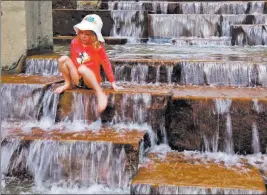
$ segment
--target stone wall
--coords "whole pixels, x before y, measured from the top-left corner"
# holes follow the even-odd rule
[[[38,51],[51,50],[53,46],[52,21],[52,1],[1,1],[2,11],[1,22],[2,26],[1,31],[1,59],[2,71],[20,72],[22,66],[21,61],[22,57],[34,51]]]

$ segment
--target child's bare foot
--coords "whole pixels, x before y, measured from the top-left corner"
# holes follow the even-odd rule
[[[103,92],[102,91],[97,94],[98,106],[98,112],[102,112],[106,109],[108,101],[107,95]]]
[[[65,85],[58,87],[54,90],[54,92],[59,94],[63,92],[68,89],[71,89],[71,85],[66,85],[65,83]]]

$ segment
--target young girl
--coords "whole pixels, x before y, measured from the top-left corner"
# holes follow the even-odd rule
[[[100,74],[100,64],[101,64],[114,90],[117,88],[115,82],[111,64],[106,53],[104,46],[104,39],[101,33],[101,31],[103,24],[101,18],[95,14],[85,16],[81,22],[74,26],[74,30],[77,32],[77,37],[72,40],[70,54],[71,52],[71,57],[65,56],[60,57],[58,61],[59,63],[59,69],[61,72],[65,81],[64,85],[59,87],[54,91],[57,93],[61,93],[67,89],[71,89],[72,85],[73,84],[80,88],[90,88],[95,89],[98,103],[98,111],[100,112],[104,111],[107,105],[108,100],[106,95],[101,88],[100,83],[102,80]]]

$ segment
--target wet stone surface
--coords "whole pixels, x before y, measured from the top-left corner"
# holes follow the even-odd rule
[[[163,194],[170,193],[178,194],[199,193],[204,194],[239,193],[249,193],[264,194],[266,191],[264,184],[258,169],[244,162],[237,165],[228,165],[223,162],[216,162],[211,159],[207,159],[184,153],[171,152],[161,157],[156,154],[149,154],[147,163],[140,167],[138,173],[133,180],[131,187],[131,193],[136,194]]]
[[[36,183],[48,181],[51,185],[66,179],[73,182],[77,182],[84,186],[94,183],[94,180],[101,184],[111,187],[119,187],[124,188],[129,185],[129,180],[134,176],[138,169],[140,148],[140,144],[144,139],[145,132],[140,131],[123,129],[119,131],[114,129],[108,128],[95,131],[90,130],[79,132],[71,132],[64,130],[50,130],[49,132],[38,128],[32,128],[30,131],[24,132],[18,129],[9,129],[9,135],[2,141],[1,146],[4,148],[13,143],[18,142],[17,146],[11,154],[9,169],[5,170],[4,174],[8,176],[28,175],[29,178],[33,177]],[[40,160],[47,157],[47,163]],[[32,167],[25,166],[30,163]],[[37,153],[38,151],[38,157],[34,157]],[[45,167],[51,167],[47,170]]]
[[[28,75],[24,75],[20,74],[22,75],[3,75],[1,76],[1,80],[3,84],[38,84],[46,86],[56,83],[64,81],[62,80],[64,79],[60,76],[49,76],[45,77],[41,76]]]

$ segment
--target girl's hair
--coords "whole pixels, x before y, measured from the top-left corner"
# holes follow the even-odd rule
[[[97,50],[101,48],[102,47],[102,43],[98,40],[96,34],[94,33],[93,39],[92,42],[93,40],[93,45],[94,49],[98,49]]]

